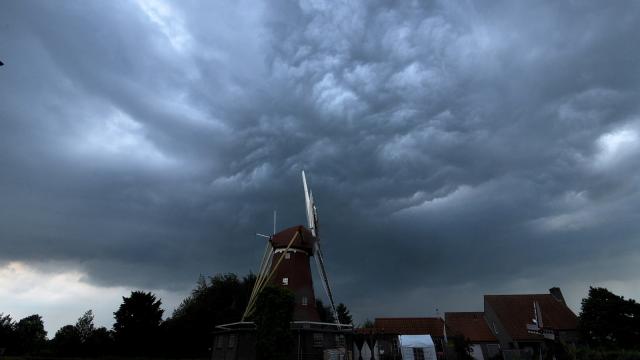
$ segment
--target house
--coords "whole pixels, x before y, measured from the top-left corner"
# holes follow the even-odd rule
[[[557,351],[560,341],[567,343],[576,343],[578,339],[578,318],[566,304],[560,288],[551,288],[549,294],[497,295],[484,295],[484,317],[490,330],[500,343],[504,359],[518,358],[523,359],[542,359],[544,354]]]
[[[471,350],[471,354],[474,359],[482,360],[495,358],[500,355],[500,345],[497,339],[488,326],[483,312],[447,312],[445,315],[445,321],[447,329],[447,334],[449,342],[461,339],[467,340]]]

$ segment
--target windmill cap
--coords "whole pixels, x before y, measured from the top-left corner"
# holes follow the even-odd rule
[[[271,242],[272,246],[277,249],[280,248],[285,248],[288,246],[296,232],[300,232],[290,247],[293,248],[303,250],[311,254],[313,253],[314,244],[316,240],[311,231],[302,225],[298,225],[283,230],[273,235]]]

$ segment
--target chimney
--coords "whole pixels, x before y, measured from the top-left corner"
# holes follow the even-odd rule
[[[558,301],[561,302],[566,305],[566,303],[560,288],[558,287],[553,287],[549,289],[549,293]]]

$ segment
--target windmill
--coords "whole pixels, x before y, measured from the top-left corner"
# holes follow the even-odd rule
[[[269,237],[262,259],[259,272],[246,309],[243,315],[242,322],[253,313],[258,295],[269,284],[282,286],[291,289],[295,296],[294,321],[307,321],[316,322],[320,320],[316,305],[310,266],[310,257],[314,258],[322,285],[329,300],[336,324],[340,324],[328,280],[320,244],[318,215],[312,193],[309,189],[304,171],[301,171],[305,197],[305,206],[308,228],[300,225],[288,228],[275,234],[275,214],[274,218],[274,234]]]

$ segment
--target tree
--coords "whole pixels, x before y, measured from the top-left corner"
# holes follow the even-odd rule
[[[329,323],[333,323],[335,322],[335,318],[333,314],[333,312],[330,306],[325,306],[323,302],[321,300],[317,299],[316,299],[316,308],[321,322]]]
[[[95,329],[94,322],[93,324],[94,316],[92,310],[88,310],[76,321],[75,327],[80,337],[82,343],[84,343],[90,338],[92,334]]]
[[[374,328],[375,324],[373,323],[375,322],[370,319],[365,319],[363,323],[361,324],[360,328],[369,329]]]
[[[160,308],[161,302],[154,294],[137,291],[133,291],[129,297],[123,297],[123,302],[114,314],[115,322],[113,326],[115,339],[117,345],[122,353],[129,355],[150,355],[153,351],[153,344],[159,343],[158,338],[160,334],[160,326],[164,310]]]
[[[15,337],[18,353],[37,353],[43,346],[46,342],[46,336],[47,332],[44,330],[44,326],[42,318],[40,315],[35,314],[22,319],[15,325]]]
[[[290,290],[276,286],[267,286],[261,291],[256,301],[255,310],[252,316],[257,328],[257,333],[256,352],[259,359],[277,360],[290,358],[293,343],[293,339],[290,328],[290,324],[293,318],[293,313],[295,302],[294,294]]]
[[[8,353],[12,350],[11,347],[15,342],[15,330],[16,324],[9,315],[4,315],[0,312],[0,349],[4,349]]]
[[[626,300],[621,296],[616,295],[604,288],[598,288],[590,287],[588,296],[582,300],[582,306],[579,321],[579,328],[584,338],[591,347],[626,349],[640,349],[640,305],[632,299]]]
[[[60,356],[90,356],[103,353],[105,349],[95,349],[101,346],[100,344],[110,340],[110,334],[106,328],[100,328],[100,333],[95,327],[93,322],[94,318],[92,310],[88,310],[78,319],[75,325],[67,325],[62,327],[56,334],[54,338],[51,342],[55,353]],[[106,333],[107,341],[102,335]]]
[[[345,304],[341,303],[340,302],[336,308],[336,311],[338,316],[339,322],[342,324],[352,324],[353,320],[351,315],[348,309]]]
[[[72,325],[65,325],[57,331],[52,341],[53,349],[58,356],[76,356],[80,353],[81,341],[81,337],[76,326]]]
[[[211,346],[211,335],[216,325],[240,321],[245,309],[256,279],[255,275],[250,274],[240,279],[234,274],[221,274],[207,279],[201,275],[196,286],[192,291],[191,295],[184,299],[173,313],[172,317],[163,323],[164,336],[169,347],[166,351],[175,356],[196,356],[201,357],[207,355]]]
[[[112,353],[114,344],[113,336],[112,332],[108,330],[104,327],[100,327],[93,330],[91,334],[84,344],[87,354],[91,356],[103,356]]]

